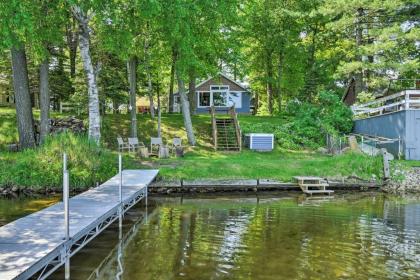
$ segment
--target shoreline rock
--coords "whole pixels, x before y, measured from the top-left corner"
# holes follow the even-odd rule
[[[395,194],[414,193],[420,193],[420,167],[413,167],[407,170],[397,169],[393,173],[394,177],[404,177],[400,180],[391,180],[386,183],[383,188],[384,192]]]

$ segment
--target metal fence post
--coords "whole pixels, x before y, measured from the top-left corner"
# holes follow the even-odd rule
[[[69,228],[69,173],[66,169],[63,174],[63,195],[64,213],[64,217],[65,239],[67,243],[69,240],[70,235]],[[65,269],[65,278],[66,280],[70,279],[70,259],[69,257],[67,245],[66,244]]]
[[[120,203],[119,214],[119,226],[121,229],[122,225],[123,204],[122,197],[122,161],[122,156],[120,152],[119,154],[119,199]]]
[[[68,171],[67,170],[67,154],[65,153],[63,153],[63,179],[64,177],[64,172]]]

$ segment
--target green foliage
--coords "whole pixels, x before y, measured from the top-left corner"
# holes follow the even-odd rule
[[[62,174],[62,155],[64,151],[68,154],[68,168],[70,172],[70,182],[71,188],[86,188],[95,186],[96,184],[107,180],[118,172],[117,159],[117,154],[100,148],[93,142],[88,140],[86,136],[79,136],[67,133],[49,137],[43,145],[35,149],[28,149],[24,151],[16,153],[12,153],[2,152],[0,164],[0,186],[20,186],[37,188],[52,187],[57,187],[61,186]],[[125,158],[124,162],[124,166],[128,168],[133,165],[131,160]]]
[[[274,133],[278,143],[283,148],[295,150],[303,148],[316,148],[324,144],[326,134],[338,135],[349,133],[352,128],[352,113],[350,109],[340,101],[339,97],[335,93],[328,91],[321,91],[317,97],[317,102],[313,103],[296,101],[289,102],[284,113],[282,121],[275,122],[269,122],[241,124],[244,133]]]

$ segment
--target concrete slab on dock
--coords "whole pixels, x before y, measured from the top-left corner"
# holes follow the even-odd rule
[[[119,176],[117,175],[100,186],[73,197],[69,200],[70,218],[70,239],[68,243],[64,240],[64,206],[62,202],[49,207],[19,219],[0,228],[0,279],[4,280],[11,279],[26,279],[46,268],[44,272],[52,272],[61,265],[67,250],[78,250],[98,234],[111,223],[116,220],[119,207]],[[124,170],[123,175],[122,192],[124,209],[126,210],[147,194],[147,186],[156,178],[158,170]],[[41,279],[50,275],[46,273]]]

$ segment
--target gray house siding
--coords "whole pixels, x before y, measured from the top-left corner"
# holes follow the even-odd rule
[[[354,132],[357,133],[374,136],[378,136],[395,139],[401,137],[401,150],[405,159],[420,160],[420,110],[407,110],[358,120],[355,120]],[[391,144],[387,144],[382,147],[389,149],[387,150],[396,156],[398,153],[398,142]]]
[[[242,92],[241,104],[241,108],[235,108],[236,112],[239,113],[244,113],[248,114],[251,113],[251,97],[249,92]],[[196,108],[196,113],[200,114],[203,113],[209,113],[209,108]],[[223,111],[225,112],[230,107],[216,107],[216,111]]]

